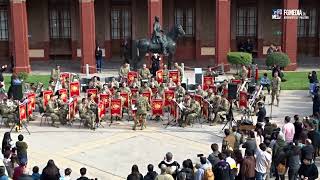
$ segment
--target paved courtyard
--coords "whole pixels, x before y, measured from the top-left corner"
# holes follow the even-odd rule
[[[189,158],[195,162],[198,160],[197,155],[201,153],[208,155],[211,143],[221,143],[223,135],[221,129],[223,125],[212,126],[196,124],[192,127],[183,128],[177,127],[171,127],[165,128],[166,119],[162,122],[148,122],[148,128],[142,131],[131,131],[132,123],[125,120],[116,125],[109,127],[100,128],[95,131],[79,128],[78,123],[71,127],[65,127],[55,128],[47,126],[39,127],[39,120],[30,123],[29,129],[32,133],[29,136],[25,130],[22,131],[25,137],[25,141],[29,144],[28,154],[29,158],[29,167],[31,172],[33,166],[38,165],[41,169],[45,166],[48,159],[54,159],[62,174],[65,168],[69,167],[73,169],[72,177],[79,177],[79,168],[87,166],[89,177],[96,177],[102,180],[109,180],[124,179],[130,173],[131,167],[134,163],[138,165],[142,174],[145,174],[147,165],[151,163],[157,166],[164,156],[166,152],[171,151],[174,155],[174,159],[180,163],[185,159]],[[311,114],[312,106],[311,99],[305,91],[283,91],[281,95],[280,107],[274,107],[272,114],[274,122],[281,125],[285,115],[291,115],[297,114],[304,116]],[[17,140],[18,133],[12,133],[13,140]],[[9,129],[1,128],[0,133],[2,134]],[[270,106],[267,106],[268,117],[270,114]],[[236,119],[240,119],[240,115],[236,115]],[[267,103],[270,99],[268,96]]]

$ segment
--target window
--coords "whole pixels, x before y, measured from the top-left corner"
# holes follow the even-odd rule
[[[5,8],[1,8],[0,11],[0,40],[3,41],[7,41],[8,39],[8,10]]]
[[[257,17],[256,8],[254,7],[242,7],[237,9],[237,19],[236,32],[237,36],[245,37],[250,36],[256,36],[256,34],[257,20],[256,22]]]
[[[126,39],[130,37],[131,35],[131,13],[129,9],[125,8],[113,8],[111,12],[111,28],[112,32],[111,33],[112,39]]]
[[[60,7],[58,8],[50,8],[49,13],[49,24],[50,34],[50,38],[57,39],[71,38],[71,20],[69,8],[64,7]]]
[[[194,9],[192,8],[176,8],[175,11],[175,23],[176,25],[179,24],[184,28],[185,32],[185,36],[193,37],[194,35]]]
[[[298,22],[298,37],[316,37],[317,33],[317,15],[316,8],[311,8],[313,9],[303,10],[305,13],[306,11],[306,15],[309,16],[309,19],[299,19]]]

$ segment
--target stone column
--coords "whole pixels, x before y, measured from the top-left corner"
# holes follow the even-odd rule
[[[13,51],[14,65],[14,72],[29,72],[31,71],[29,59],[29,52],[28,31],[27,15],[26,8],[26,1],[24,0],[10,0],[10,7],[12,26]]]
[[[83,74],[86,70],[86,64],[88,64],[90,73],[94,73],[96,72],[95,47],[96,46],[95,41],[95,21],[94,4],[94,0],[79,0],[80,12],[80,19],[81,41],[81,71]]]
[[[230,18],[230,11],[231,1],[229,0],[216,0],[216,37],[215,39],[216,43],[215,52],[216,64],[219,65],[223,65],[226,72],[230,70],[230,66],[227,61],[227,54],[230,50],[230,29],[231,25]]]
[[[296,19],[283,19],[282,22],[282,51],[286,53],[289,57],[291,61],[290,65],[285,69],[287,70],[295,70],[297,67],[297,23],[298,23]],[[299,0],[283,0],[283,9],[299,9]]]

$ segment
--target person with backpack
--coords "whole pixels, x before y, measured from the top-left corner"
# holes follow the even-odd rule
[[[208,159],[209,161],[213,167],[219,162],[219,158],[218,156],[220,152],[219,153],[219,148],[218,144],[215,143],[211,145],[211,148],[213,152],[208,156]]]
[[[232,180],[231,177],[232,177],[231,173],[231,169],[229,163],[227,163],[225,159],[226,159],[226,155],[222,153],[220,153],[219,156],[220,161],[216,164],[214,168],[213,167],[214,171],[213,170],[215,178],[215,179],[220,180],[220,179],[223,180]]]
[[[204,156],[200,157],[201,168],[204,170],[204,176],[203,180],[214,180],[214,175],[212,170],[212,166],[208,159],[205,157]]]

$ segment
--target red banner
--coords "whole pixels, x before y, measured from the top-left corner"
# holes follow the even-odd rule
[[[76,81],[77,82],[71,82],[69,86],[69,89],[70,97],[75,97],[73,96],[77,97],[80,96],[80,82]]]
[[[113,118],[115,116],[122,117],[122,104],[121,99],[112,99],[111,102],[110,109],[110,113]]]
[[[66,79],[70,79],[70,73],[66,72],[62,72],[64,73],[60,73],[60,79],[63,83],[64,81],[65,83]]]
[[[134,71],[130,71],[129,73],[128,71],[127,82],[128,80],[127,84],[130,86],[133,82],[135,78],[138,78],[138,73]]]
[[[68,107],[69,113],[68,115],[69,119],[70,120],[74,119],[75,115],[75,105],[74,101],[68,104],[69,109]]]
[[[159,84],[162,83],[163,83],[163,70],[158,70],[156,73],[156,79]]]
[[[165,91],[164,94],[165,101],[164,102],[164,106],[168,106],[172,103],[171,102],[175,97],[175,92],[171,90],[167,91]]]
[[[242,83],[242,80],[238,79],[233,79],[232,78],[231,83],[236,84],[237,84],[237,85]]]
[[[151,103],[151,93],[149,92],[144,92],[143,91],[142,96],[147,98],[149,103]]]
[[[68,94],[67,89],[60,89],[59,92],[59,94],[62,98],[63,102],[67,102],[68,100]]]
[[[31,102],[32,110],[36,109],[35,108],[36,102],[36,94],[34,93],[29,93],[27,96],[27,97],[29,101],[30,104]]]
[[[110,104],[110,98],[109,100],[110,96],[109,94],[99,94],[99,103],[102,102],[104,103],[105,107],[105,108],[109,108]]]
[[[208,88],[212,85],[214,85],[214,78],[210,76],[204,76],[203,79],[203,90],[205,90],[210,89]]]
[[[194,95],[194,97],[195,101],[199,102],[199,103],[202,107],[202,100],[203,98],[199,95]]]
[[[28,101],[27,106],[27,112],[28,116],[32,116],[33,112],[32,102],[30,101]]]
[[[138,88],[131,88],[131,92],[132,96],[136,94],[139,90]]]
[[[242,107],[247,108],[248,102],[247,97],[247,93],[243,91],[240,91],[239,105],[240,109]]]
[[[217,93],[217,87],[214,85],[212,85],[208,88],[211,89],[212,89],[214,94],[216,95]]]
[[[154,95],[156,95],[158,91],[158,88],[154,87],[156,88],[151,88],[153,96]]]
[[[27,109],[25,108],[27,108],[26,104],[22,104],[20,105],[19,106],[19,117],[20,123],[22,121],[26,121],[27,119]]]
[[[95,102],[98,104],[98,99],[99,101],[98,96],[98,90],[96,89],[88,89],[86,90],[87,96],[89,99],[93,94]]]
[[[163,114],[163,100],[161,99],[154,99],[152,102],[152,115],[158,116],[162,116]]]
[[[225,88],[223,90],[223,96],[226,96],[224,97],[228,98],[228,90],[229,89]]]
[[[105,115],[106,113],[106,109],[104,103],[105,102],[99,102],[98,107],[98,116],[100,121]]]
[[[169,78],[172,78],[173,82],[175,82],[177,84],[180,80],[179,71],[177,70],[170,70],[169,73]]]
[[[129,94],[127,93],[122,92],[121,94],[120,92],[120,96],[125,99],[124,106],[124,107],[128,108],[129,106]]]
[[[53,95],[53,91],[49,90],[45,91],[43,91],[43,108],[46,109],[46,107],[48,103],[48,102],[50,99],[51,95]]]

